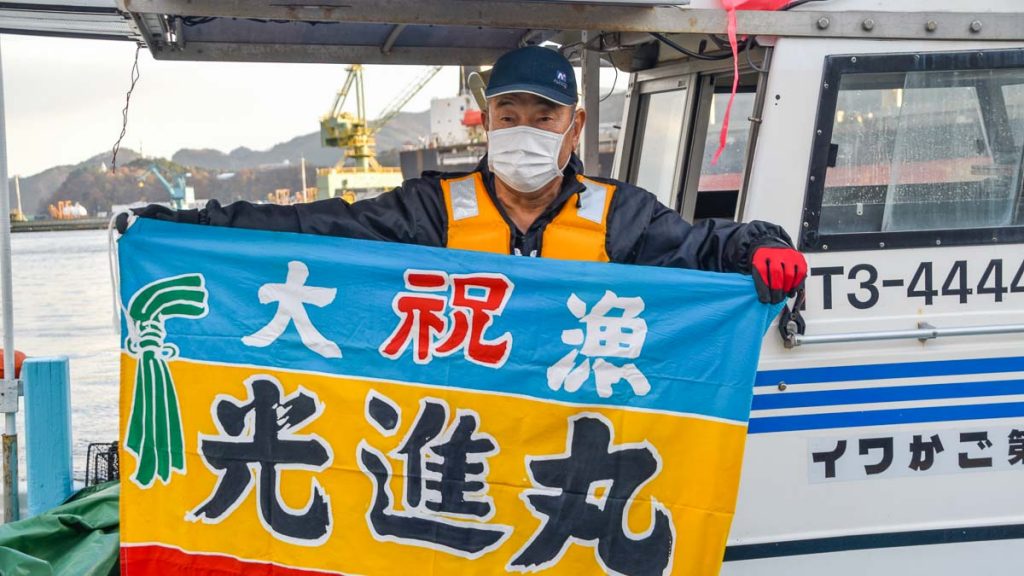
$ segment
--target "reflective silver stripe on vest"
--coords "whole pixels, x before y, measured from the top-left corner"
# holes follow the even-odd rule
[[[608,192],[607,187],[587,179],[582,179],[585,189],[580,195],[580,206],[577,213],[580,217],[598,224],[603,222],[606,200]]]
[[[451,198],[453,218],[457,221],[467,218],[478,216],[479,212],[479,207],[477,202],[476,187],[476,180],[473,175],[459,180],[448,180]]]

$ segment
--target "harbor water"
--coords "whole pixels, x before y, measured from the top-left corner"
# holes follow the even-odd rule
[[[118,432],[118,377],[119,337],[113,321],[112,291],[108,262],[107,232],[103,230],[18,233],[12,236],[15,346],[29,356],[66,356],[70,358],[74,473],[76,484],[84,479],[86,464],[86,449],[89,442],[115,442]],[[24,412],[19,412],[19,436],[23,438]],[[24,490],[24,450],[20,452],[22,484]]]

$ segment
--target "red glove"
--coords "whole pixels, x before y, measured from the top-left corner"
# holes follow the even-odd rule
[[[804,256],[798,251],[789,247],[762,247],[756,248],[751,259],[751,271],[759,299],[763,303],[778,303],[784,301],[787,296],[794,296],[798,288],[802,286],[807,273],[807,265]]]

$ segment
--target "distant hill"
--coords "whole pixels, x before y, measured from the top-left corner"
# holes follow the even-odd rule
[[[340,149],[319,148],[319,133],[312,133],[296,137],[286,142],[277,144],[268,150],[258,151],[245,147],[239,147],[227,153],[214,149],[181,149],[172,156],[171,160],[178,164],[228,172],[263,166],[293,165],[298,164],[301,158],[305,156],[307,164],[315,166],[333,166],[341,157],[342,153]]]
[[[74,165],[62,165],[50,168],[34,175],[20,178],[20,185],[22,200],[23,212],[28,215],[45,213],[47,204],[52,193],[61,187],[71,173],[77,170],[92,169],[99,172],[109,165],[111,158],[109,151],[94,156],[84,161]],[[119,163],[129,163],[139,158],[138,152],[127,148],[121,148],[118,157]],[[10,185],[11,203],[12,210],[16,207],[15,189],[12,177]]]
[[[197,197],[203,199],[215,199],[226,204],[237,200],[266,201],[268,193],[281,188],[297,190],[301,187],[301,176],[297,167],[284,167],[265,169],[243,169],[229,173],[195,167],[186,167],[164,159],[138,158],[130,162],[119,163],[116,172],[98,170],[91,166],[76,167],[51,195],[40,202],[41,211],[49,204],[62,200],[81,203],[91,214],[109,211],[112,205],[139,202],[165,202],[169,200],[169,193],[149,169],[154,165],[168,179],[173,180],[175,174],[189,173],[188,183],[196,189]],[[315,183],[315,167],[307,166],[307,181]]]
[[[181,149],[172,156],[172,161],[178,164],[214,170],[231,171],[288,164],[297,165],[303,156],[310,165],[324,167],[335,165],[342,158],[342,149],[321,147],[319,130],[293,138],[263,151],[256,151],[242,146],[228,153],[210,149]],[[380,154],[408,146],[415,146],[426,139],[429,133],[429,111],[413,113],[400,113],[394,118],[376,135],[377,149]]]
[[[181,149],[171,156],[171,160],[142,158],[133,150],[122,148],[118,158],[119,174],[109,174],[104,171],[110,164],[110,152],[104,152],[74,165],[57,166],[20,180],[24,213],[31,215],[46,214],[47,205],[58,200],[81,201],[91,212],[108,210],[112,203],[126,203],[141,199],[152,201],[165,200],[166,193],[145,170],[152,161],[173,170],[189,170],[194,174],[190,182],[199,198],[214,198],[224,201],[242,199],[261,200],[273,189],[286,187],[296,190],[300,187],[298,165],[302,157],[306,158],[308,186],[315,186],[315,167],[334,166],[343,155],[340,149],[321,148],[318,131],[298,136],[262,151],[243,147],[227,152],[211,149]],[[429,139],[429,111],[397,114],[376,136],[378,156],[383,165],[398,165],[398,150],[421,145]],[[601,123],[619,124],[621,120],[625,94],[615,91],[600,104]],[[15,204],[13,181],[11,181],[12,208]]]

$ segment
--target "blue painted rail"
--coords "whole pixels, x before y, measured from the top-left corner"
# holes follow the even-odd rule
[[[33,516],[61,504],[72,492],[72,444],[70,398],[70,375],[68,357],[49,357],[45,358],[28,358],[23,365],[21,375],[24,387],[25,433],[25,445],[28,516]]]

